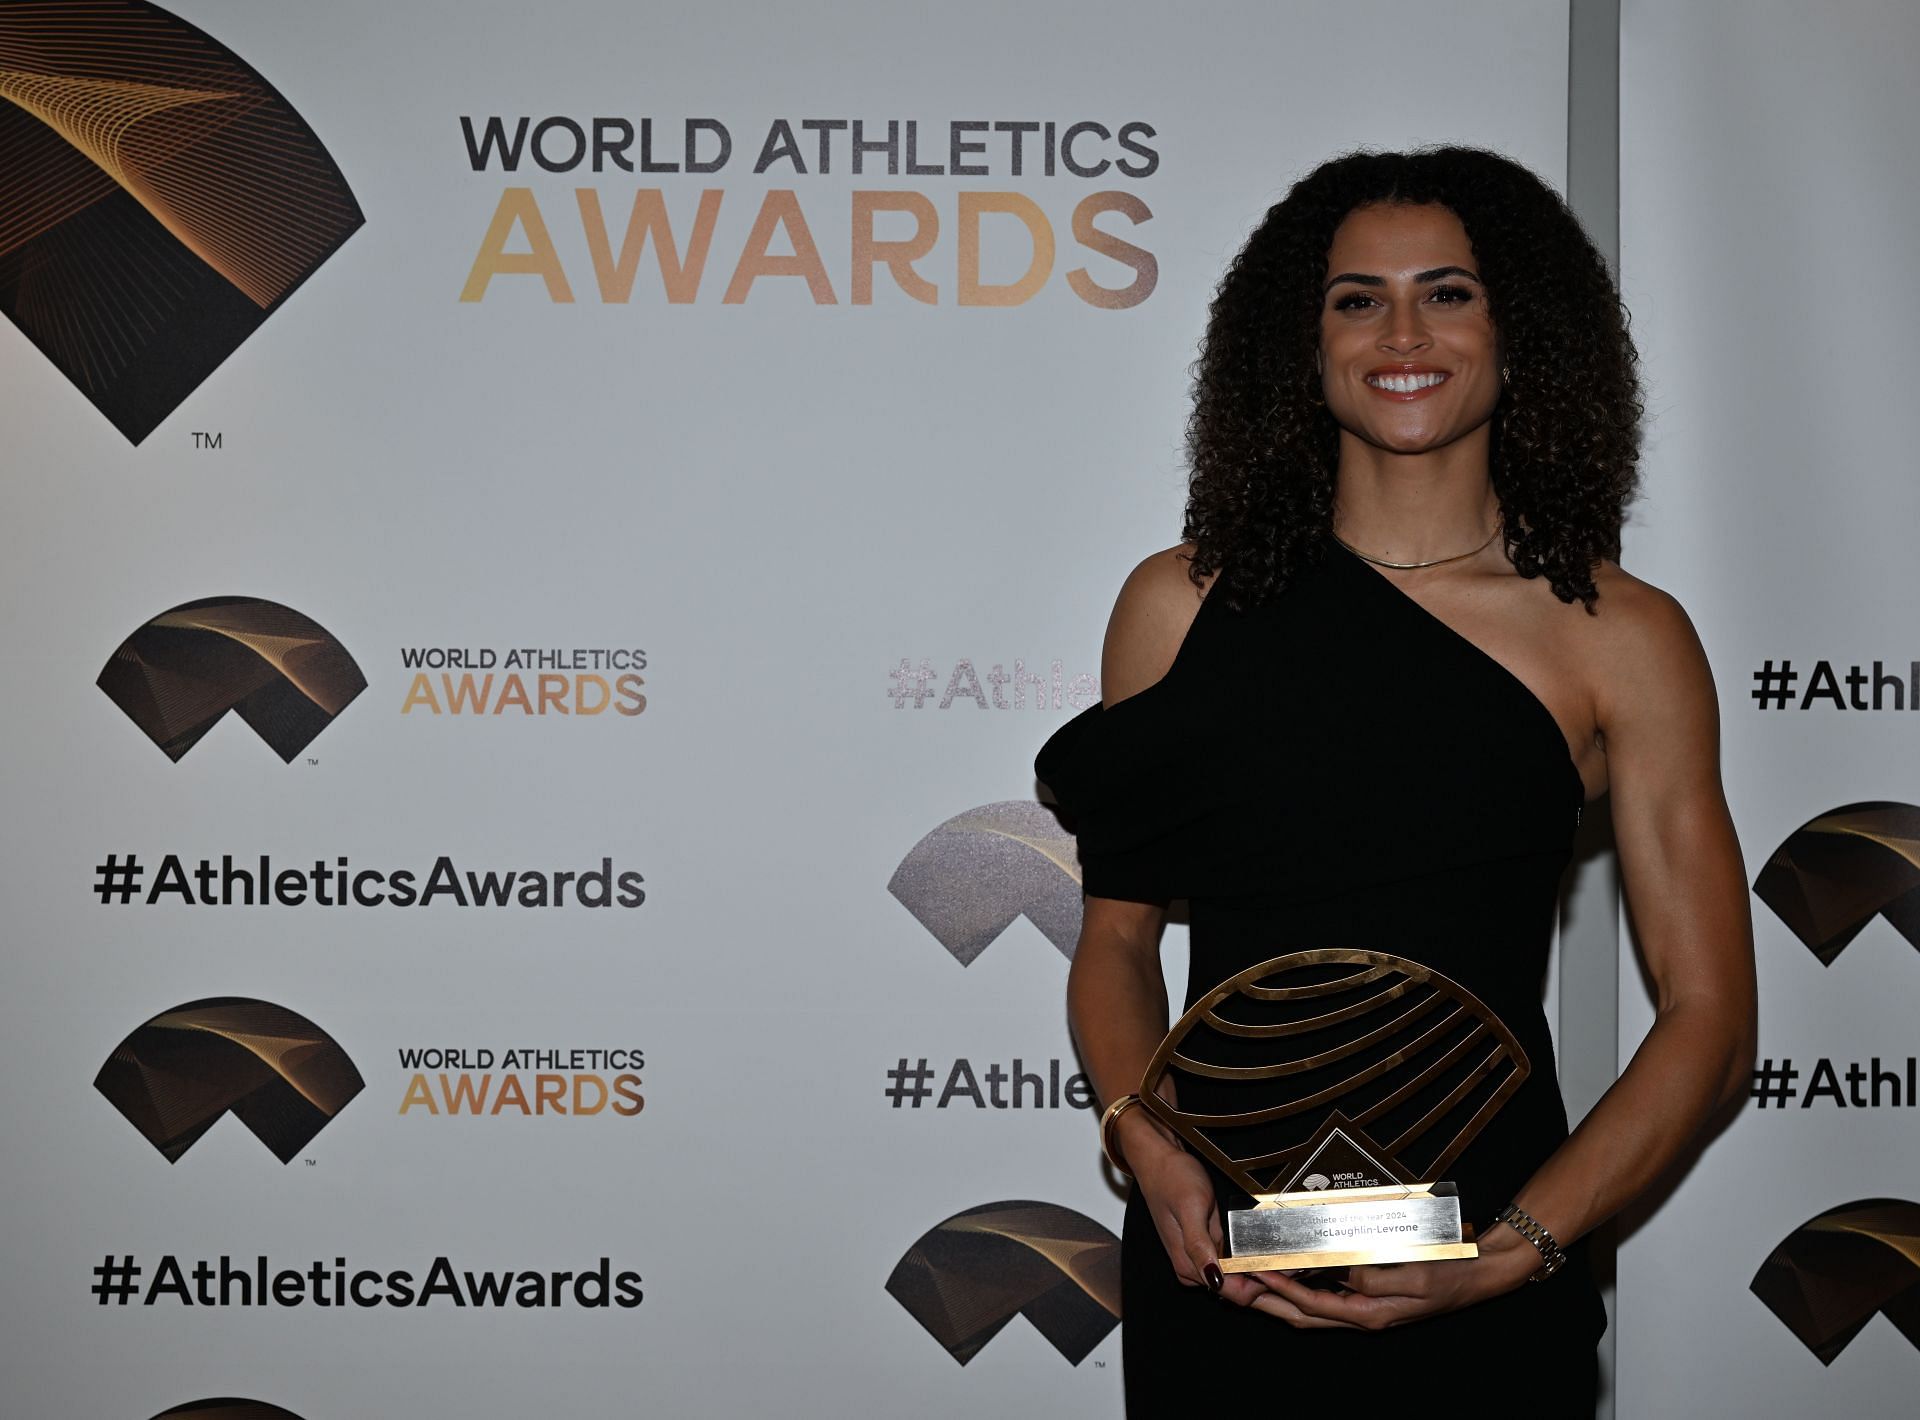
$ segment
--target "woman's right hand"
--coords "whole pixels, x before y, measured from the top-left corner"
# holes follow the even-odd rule
[[[1197,1158],[1167,1136],[1146,1111],[1135,1108],[1117,1120],[1118,1143],[1179,1281],[1186,1286],[1207,1286],[1224,1300],[1246,1306],[1268,1289],[1246,1274],[1225,1274],[1217,1266],[1224,1239],[1211,1177]]]

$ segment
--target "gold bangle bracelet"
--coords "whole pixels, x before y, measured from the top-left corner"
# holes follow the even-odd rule
[[[1128,1093],[1117,1098],[1105,1108],[1100,1120],[1099,1131],[1103,1152],[1109,1164],[1119,1173],[1131,1178],[1131,1172],[1124,1164],[1123,1159],[1114,1146],[1113,1129],[1118,1118],[1127,1108],[1143,1103],[1139,1093]]]

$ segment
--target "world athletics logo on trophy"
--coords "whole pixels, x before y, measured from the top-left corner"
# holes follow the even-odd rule
[[[1175,1025],[1149,1062],[1140,1090],[1143,1105],[1254,1200],[1254,1207],[1227,1211],[1225,1271],[1322,1268],[1477,1256],[1477,1249],[1446,1171],[1526,1080],[1530,1063],[1512,1032],[1476,997],[1438,972],[1397,956],[1358,949],[1314,949],[1276,957],[1244,970],[1200,997]],[[1178,1106],[1157,1092],[1170,1071],[1177,1077]]]
[[[94,1086],[170,1163],[176,1162],[224,1115],[230,1112],[284,1163],[291,1161],[365,1086],[351,1058],[329,1035],[303,1016],[268,1001],[234,997],[190,1001],[152,1017],[118,1044],[97,1073]]]
[[[885,1288],[963,1367],[1016,1315],[1022,1315],[1075,1367],[1117,1326],[1120,1312],[1119,1240],[1110,1230],[1074,1210],[1041,1201],[1009,1200],[974,1207],[945,1220],[920,1237],[896,1265]]]
[[[1876,916],[1881,917],[1910,944],[1920,949],[1920,807],[1894,801],[1864,801],[1833,808],[1799,827],[1776,849],[1755,879],[1752,889],[1823,965],[1827,967]]]
[[[288,299],[365,221],[353,194],[326,149],[294,108],[253,69],[202,31],[144,0],[44,0],[0,8],[0,309],[127,439],[137,445]]]
[[[1920,1348],[1920,1203],[1900,1199],[1872,1198],[1840,1205],[1811,1218],[1782,1240],[1752,1278],[1749,1289],[1780,1319],[1823,1365],[1830,1365],[1875,1315],[1884,1315],[1915,1348]]]
[[[231,709],[288,764],[367,687],[357,664],[337,639],[301,612],[257,597],[214,597],[186,603],[159,614],[132,633],[113,653],[97,678],[98,687],[176,763]]]
[[[1002,801],[978,806],[946,820],[919,840],[894,871],[887,888],[963,967],[970,964],[1019,917],[1025,915],[1064,957],[1072,958],[1082,924],[1083,902],[1077,842],[1048,808],[1035,801]]]

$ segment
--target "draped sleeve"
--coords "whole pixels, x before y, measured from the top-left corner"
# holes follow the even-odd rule
[[[1250,815],[1269,790],[1271,759],[1250,753],[1254,697],[1218,659],[1226,614],[1210,594],[1200,607],[1169,671],[1156,683],[1111,705],[1095,704],[1072,717],[1043,744],[1034,761],[1035,776],[1052,792],[1065,824],[1077,837],[1083,888],[1088,895],[1159,903],[1207,892],[1243,890],[1245,874],[1235,870],[1230,838],[1248,832]]]
[[[1210,824],[1216,821],[1201,787],[1218,780],[1197,772],[1206,751],[1180,732],[1164,696],[1151,687],[1110,707],[1096,704],[1073,717],[1045,742],[1035,759],[1035,774],[1053,793],[1065,824],[1076,836],[1084,891],[1091,896],[1160,903],[1192,894],[1206,862],[1203,845]]]

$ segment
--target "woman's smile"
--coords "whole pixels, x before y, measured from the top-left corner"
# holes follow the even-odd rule
[[[1425,397],[1448,380],[1449,372],[1424,366],[1384,367],[1367,373],[1363,380],[1377,395],[1398,402],[1411,402]]]

